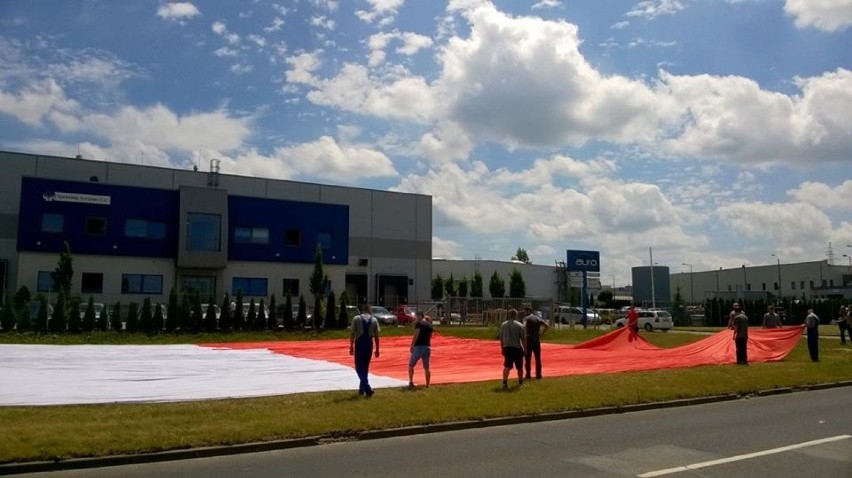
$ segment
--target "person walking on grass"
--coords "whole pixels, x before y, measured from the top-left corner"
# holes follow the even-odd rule
[[[779,327],[780,323],[779,317],[775,312],[774,306],[769,306],[767,311],[764,315],[762,324],[763,328],[775,328]]]
[[[808,309],[808,314],[805,319],[805,325],[807,337],[807,344],[810,357],[813,362],[819,362],[819,346],[818,348],[819,334],[818,329],[820,321],[819,317],[814,313],[813,309]]]
[[[504,360],[503,363],[503,372],[502,389],[508,390],[508,376],[513,367],[517,370],[517,374],[519,386],[523,385],[523,377],[522,373],[524,353],[526,346],[526,337],[523,325],[517,320],[518,312],[515,308],[508,311],[508,319],[501,324],[500,331],[500,343]]]
[[[736,353],[736,363],[739,365],[748,365],[747,343],[748,341],[748,319],[740,307],[739,304],[735,303],[734,308],[735,313],[732,318],[733,338],[735,343]]]
[[[543,319],[533,312],[530,306],[525,306],[524,309],[525,316],[523,321],[524,330],[526,338],[525,361],[524,365],[525,369],[525,380],[531,380],[531,360],[534,354],[536,363],[535,374],[536,379],[540,380],[542,377],[541,348],[540,336],[549,329],[549,325]]]
[[[371,398],[375,391],[370,387],[368,378],[370,363],[373,353],[377,359],[380,355],[379,344],[380,329],[377,321],[371,314],[371,308],[369,304],[363,304],[361,310],[361,314],[354,317],[350,327],[350,346],[349,353],[354,356],[355,369],[360,381],[359,386],[359,394]],[[375,343],[375,348],[373,351],[373,343]]]
[[[839,312],[838,317],[836,322],[839,328],[840,339],[841,345],[846,345],[846,336],[847,330],[849,333],[850,343],[852,343],[852,329],[850,329],[850,315],[852,315],[852,311],[846,306],[841,306]]]
[[[414,369],[418,361],[422,360],[425,378],[425,387],[429,388],[431,379],[430,365],[431,349],[431,338],[433,331],[433,326],[422,311],[417,311],[413,335],[410,348],[411,353],[408,366],[409,388],[414,389],[415,385],[413,381],[414,373]]]

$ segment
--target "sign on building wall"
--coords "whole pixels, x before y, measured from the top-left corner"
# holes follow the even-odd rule
[[[101,205],[111,205],[111,196],[89,194],[62,192],[57,191],[50,193],[44,193],[42,196],[45,202],[67,202],[88,204]]]
[[[600,272],[600,258],[599,251],[568,250],[566,264],[568,271]]]

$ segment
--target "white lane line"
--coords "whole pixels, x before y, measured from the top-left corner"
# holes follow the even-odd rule
[[[669,474],[692,470],[744,460],[788,451],[822,444],[852,438],[852,436],[848,435],[838,435],[840,436],[831,437],[762,451],[709,461],[677,467],[661,470],[653,471],[637,475],[639,478],[647,478],[661,476]]]

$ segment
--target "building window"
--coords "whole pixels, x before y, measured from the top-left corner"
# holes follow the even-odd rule
[[[285,232],[285,246],[297,247],[301,245],[301,230],[297,229],[287,229]]]
[[[317,233],[317,242],[322,249],[330,249],[332,244],[332,239],[330,233]]]
[[[138,219],[129,219],[125,221],[125,236],[129,238],[158,239],[157,240],[165,239],[166,234],[166,228],[165,223],[149,221]]]
[[[250,244],[267,245],[269,242],[269,228],[238,227],[235,228],[234,237],[235,242],[241,244]]]
[[[762,290],[765,291],[766,291],[766,283],[762,283]]]
[[[86,234],[93,235],[106,235],[107,231],[107,223],[106,218],[100,217],[87,217],[85,223],[85,230]]]
[[[800,289],[804,290],[805,288],[805,283],[804,281],[800,281]]]
[[[39,271],[38,273],[36,290],[39,292],[46,292],[55,291],[54,284],[50,271]]]
[[[791,289],[794,290],[796,289],[796,285],[795,281],[791,281]]]
[[[729,292],[733,290],[732,289],[731,285],[728,285],[727,288]]]
[[[161,294],[163,289],[163,282],[162,275],[138,274],[122,274],[121,292],[125,294]]]
[[[830,279],[829,282],[829,287],[834,287],[834,283],[833,279]]]
[[[41,231],[45,233],[62,233],[64,229],[64,215],[60,214],[48,213],[43,213],[42,218]]]
[[[215,252],[221,251],[221,216],[212,214],[188,213],[186,224],[186,248],[190,251]]]
[[[751,288],[751,284],[747,284],[746,286],[746,290],[749,291],[753,290]]]
[[[81,276],[81,294],[99,294],[103,292],[103,273],[90,273],[84,272]]]
[[[205,300],[216,293],[216,278],[212,276],[181,276],[180,281],[180,290],[193,294],[197,291],[201,296]]]
[[[809,284],[810,289],[813,289],[814,287],[814,282],[815,281],[811,280],[810,279]]]
[[[267,288],[267,278],[252,278],[236,277],[232,279],[232,295],[236,296],[240,290],[244,296],[264,296],[268,295]]]
[[[778,282],[774,282],[773,290],[779,290],[779,284]]]
[[[299,297],[299,279],[288,279],[284,278],[283,281],[283,295],[287,297],[288,293],[291,297]]]

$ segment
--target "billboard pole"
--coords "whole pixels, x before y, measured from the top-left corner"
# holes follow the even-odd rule
[[[652,249],[653,248],[649,247],[650,262],[651,266],[650,265],[651,277],[651,291],[652,305],[652,309],[656,308],[655,296],[654,273],[654,266]]]

